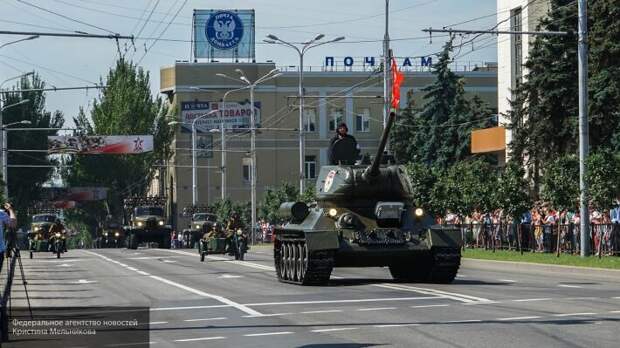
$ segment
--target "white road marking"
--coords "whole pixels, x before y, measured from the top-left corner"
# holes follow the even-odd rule
[[[495,320],[504,321],[523,320],[534,319],[538,319],[542,317],[538,316],[522,316],[520,317],[512,317],[502,318],[498,318]]]
[[[315,311],[309,311],[299,312],[302,314],[311,314],[328,313],[335,313],[344,312],[341,310],[317,310]]]
[[[253,307],[256,306],[264,306],[287,305],[293,305],[316,304],[343,303],[354,303],[371,302],[394,301],[422,300],[432,299],[436,299],[439,297],[405,297],[401,298],[384,298],[362,299],[340,300],[328,300],[306,301],[279,302],[257,303],[250,303],[244,305]]]
[[[166,321],[161,321],[157,322],[149,322],[149,325],[157,325],[164,324],[168,324],[168,322]]]
[[[620,299],[620,297],[611,297],[614,299]]]
[[[161,261],[165,262],[163,263],[175,263],[178,261],[173,260],[169,260],[165,259]]]
[[[42,260],[38,262],[49,263],[64,263],[77,262],[81,262],[87,260],[85,259],[66,259],[68,260],[63,259],[61,260]]]
[[[125,267],[130,267],[128,265],[123,263],[117,262],[116,263],[121,266],[127,268]]]
[[[620,310],[615,310],[617,311],[609,311],[609,313],[620,313]]]
[[[74,283],[79,284],[86,284],[97,283],[97,281],[92,281],[84,279],[81,279]]]
[[[150,274],[146,272],[138,270],[136,272],[142,275],[146,276],[150,276]]]
[[[221,275],[217,278],[228,279],[242,278],[242,276],[240,275],[222,274],[224,275]]]
[[[458,320],[443,322],[443,324],[463,323],[473,323],[482,322],[482,320],[478,319],[472,319],[470,320]]]
[[[457,273],[456,278],[467,278],[467,275],[458,274]]]
[[[555,317],[559,317],[576,316],[588,316],[595,315],[598,313],[588,312],[583,312],[581,313],[572,313],[556,314],[552,315]]]
[[[129,270],[137,272],[139,270],[133,267],[127,267],[128,270],[129,268]]]
[[[209,306],[196,306],[176,307],[169,307],[151,308],[150,311],[163,311],[178,310],[199,309],[223,308],[227,307],[231,307],[231,305],[211,305]]]
[[[174,341],[176,342],[189,342],[196,341],[213,340],[217,340],[226,339],[226,337],[220,336],[216,336],[212,337],[204,337],[198,338],[184,339],[180,339]]]
[[[328,332],[345,331],[352,330],[356,330],[359,328],[351,327],[346,327],[342,328],[338,328],[324,329],[311,330],[311,332],[316,333]]]
[[[192,288],[182,284],[157,276],[151,275],[150,278],[176,287],[182,289],[200,296],[211,298],[223,303],[227,304],[238,309],[239,310],[244,312],[249,315],[261,316],[261,313],[254,310],[246,306],[247,305],[240,304],[229,299],[221,296],[207,293],[197,289]]]
[[[248,337],[252,337],[265,336],[278,335],[282,335],[293,334],[293,332],[287,331],[283,332],[272,332],[266,333],[250,334],[246,334],[243,336]]]
[[[503,282],[512,283],[516,283],[516,281],[515,280],[507,279],[498,279],[498,281]]]
[[[110,344],[104,345],[107,347],[122,347],[126,346],[145,345],[149,345],[156,344],[159,342],[151,341],[149,342],[145,342],[127,343]]]
[[[438,304],[434,305],[424,305],[414,306],[410,306],[410,308],[424,308],[441,307],[446,307],[450,305],[448,304]]]
[[[559,284],[556,286],[560,287],[571,288],[582,288],[582,286],[573,285],[565,284]]]
[[[274,313],[272,314],[266,314],[254,315],[242,316],[245,318],[257,318],[268,317],[283,316],[290,315],[294,313]]]
[[[138,257],[126,258],[129,260],[145,260],[158,259],[167,258],[171,258],[180,257],[178,256],[171,256],[168,255],[164,256],[148,256]]]
[[[511,300],[514,302],[531,302],[542,301],[553,300],[550,298],[533,298],[529,299],[521,299]]]
[[[357,311],[374,311],[389,310],[393,310],[397,308],[395,307],[379,307],[377,308],[365,308],[357,309]]]
[[[216,317],[214,318],[205,318],[189,319],[183,320],[186,322],[190,322],[207,321],[224,320],[229,319],[225,317]]]
[[[477,305],[481,305],[494,304],[501,303],[500,301],[496,301],[488,300],[489,301],[479,302],[475,302],[465,303],[462,305],[470,306]]]
[[[490,302],[490,300],[485,298],[476,297],[468,295],[455,293],[432,289],[409,286],[392,284],[386,284],[374,284],[374,286],[395,290],[399,290],[410,291],[430,295],[434,295],[440,297],[454,300],[466,303],[481,302]]]
[[[408,324],[390,324],[374,325],[374,327],[379,328],[383,328],[400,327],[407,327],[416,326],[420,326],[420,324],[416,323],[412,323]]]
[[[57,266],[58,267],[71,267],[71,265],[66,263],[64,263]]]
[[[249,315],[254,315],[258,316],[262,314],[244,305],[240,304],[222,296],[212,294],[196,289],[187,286],[155,275],[149,275],[150,278],[184,290],[195,294],[201,296],[213,299],[238,309],[239,310],[244,312]],[[115,261],[102,255],[89,251],[84,251],[98,256],[104,259],[104,260]],[[117,263],[121,265],[123,264]]]

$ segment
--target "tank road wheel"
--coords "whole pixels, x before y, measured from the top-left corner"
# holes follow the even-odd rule
[[[274,258],[278,280],[282,282],[291,283],[301,285],[325,285],[329,280],[334,264],[334,253],[330,250],[322,250],[309,253],[304,240],[284,240],[277,243],[274,252]]]
[[[432,248],[432,262],[429,274],[429,282],[436,283],[451,283],[456,276],[460,265],[461,257],[460,248]]]

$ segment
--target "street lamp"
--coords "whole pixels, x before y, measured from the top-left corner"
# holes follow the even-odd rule
[[[7,128],[8,128],[14,125],[30,125],[32,121],[26,120],[15,122],[4,125],[3,126],[0,122],[2,141],[1,139],[2,165],[2,175],[4,194],[7,200],[9,196],[8,193],[8,156],[7,145],[8,141],[7,132]],[[3,110],[26,103],[30,100],[24,99],[19,102],[0,108],[0,116]],[[1,115],[0,118],[1,121]]]
[[[269,34],[264,42],[274,44],[278,44],[292,48],[299,54],[299,83],[298,87],[299,91],[299,188],[300,194],[304,192],[305,188],[305,173],[304,166],[305,160],[304,119],[304,100],[303,77],[303,58],[305,53],[310,49],[319,46],[340,41],[346,38],[342,36],[326,41],[318,41],[324,38],[325,35],[321,34],[317,35],[314,39],[303,43],[300,47],[294,44],[283,40],[272,34]]]
[[[24,41],[36,39],[40,37],[39,35],[33,35],[28,37],[20,39],[10,42],[0,45],[0,48],[2,48],[9,45]]]
[[[217,76],[245,84],[250,91],[250,110],[251,150],[250,148],[252,166],[251,164],[251,232],[252,244],[254,243],[255,237],[256,213],[256,153],[255,149],[256,135],[256,129],[254,99],[254,89],[259,84],[278,77],[282,75],[278,69],[273,69],[266,74],[259,78],[253,83],[249,80],[241,69],[236,69],[236,72],[240,74],[240,78],[233,78],[221,73],[215,74]]]
[[[196,207],[198,198],[197,191],[197,176],[196,153],[196,122],[201,119],[218,112],[218,110],[213,110],[209,112],[201,115],[193,119],[191,123],[192,131],[191,141],[192,143],[192,205]],[[170,125],[183,124],[183,122],[175,121],[167,123]]]

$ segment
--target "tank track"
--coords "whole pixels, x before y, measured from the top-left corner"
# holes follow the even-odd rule
[[[432,248],[432,263],[427,280],[432,283],[451,283],[455,278],[460,267],[461,255],[459,248]]]
[[[325,285],[329,281],[332,270],[334,266],[334,252],[330,250],[325,250],[308,252],[305,240],[300,238],[292,239],[284,238],[276,243],[274,250],[274,259],[277,277],[280,282],[302,285]]]
[[[461,255],[459,248],[433,248],[428,256],[418,259],[413,262],[403,262],[389,266],[390,272],[396,281],[431,283],[451,283],[455,278],[460,266]]]

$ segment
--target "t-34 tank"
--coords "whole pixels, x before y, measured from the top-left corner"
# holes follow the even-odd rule
[[[400,281],[447,283],[453,282],[460,265],[461,232],[456,229],[433,225],[433,219],[420,208],[412,205],[411,185],[403,166],[393,165],[380,165],[390,129],[396,116],[392,113],[389,118],[376,155],[371,165],[354,165],[357,154],[354,141],[349,138],[339,139],[333,147],[333,156],[340,165],[322,166],[316,185],[316,202],[309,205],[301,202],[289,202],[282,204],[280,211],[290,222],[275,229],[274,254],[276,272],[279,281],[304,285],[319,285],[326,284],[334,267],[388,267],[393,278]]]

